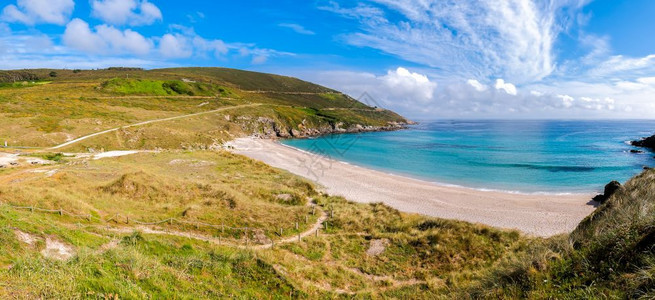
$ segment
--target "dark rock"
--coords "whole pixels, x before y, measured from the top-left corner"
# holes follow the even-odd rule
[[[653,135],[653,136],[641,139],[641,140],[637,141],[633,141],[630,143],[634,146],[648,148],[655,150],[655,135]]]
[[[632,149],[631,148],[630,153],[645,153],[641,150],[638,150]]]
[[[653,168],[646,166],[645,166],[642,168],[645,170],[649,170]]]
[[[593,199],[593,200],[602,204],[608,200],[614,193],[622,188],[622,184],[617,181],[612,181],[606,185],[604,189],[604,193],[596,196]]]

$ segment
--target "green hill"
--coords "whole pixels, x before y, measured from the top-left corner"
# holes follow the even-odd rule
[[[295,136],[309,136],[343,131],[397,129],[408,120],[391,111],[369,107],[342,93],[294,78],[274,75],[220,68],[194,68],[147,70],[123,68],[111,68],[104,70],[25,70],[0,73],[0,116],[0,140],[17,147],[51,147],[88,134],[146,121],[224,109],[219,113],[211,113],[190,119],[182,126],[170,122],[122,130],[119,136],[103,136],[77,144],[68,150],[80,151],[88,149],[146,149],[165,148],[170,149],[215,147],[236,135]]]

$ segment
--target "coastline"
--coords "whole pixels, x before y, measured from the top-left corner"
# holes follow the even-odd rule
[[[594,210],[594,206],[589,204],[592,194],[525,194],[496,191],[484,191],[464,187],[441,184],[378,171],[327,158],[278,143],[272,140],[252,138],[238,138],[228,143],[234,153],[241,154],[314,181],[325,189],[327,193],[344,197],[349,200],[362,203],[382,202],[403,212],[414,213],[446,219],[452,219],[488,225],[499,228],[514,229],[530,235],[545,237],[572,231],[578,223]]]
[[[484,192],[494,192],[529,196],[533,195],[554,196],[583,196],[588,197],[593,193],[575,192],[563,192],[559,193],[547,192],[526,192],[515,190],[507,190],[488,188],[475,188],[457,184],[434,181],[429,179],[419,177],[408,174],[400,173],[398,174],[389,172],[388,170],[381,169],[369,166],[364,166],[346,161],[331,159],[334,161],[357,168],[374,171],[386,174],[390,176],[393,176],[411,179],[434,185],[453,188],[458,188]],[[290,148],[290,149],[301,152],[308,155],[315,156],[315,154],[302,149],[282,143],[278,139],[275,143],[281,146]],[[592,194],[594,195],[598,194],[598,192],[602,193],[602,190],[601,190]]]

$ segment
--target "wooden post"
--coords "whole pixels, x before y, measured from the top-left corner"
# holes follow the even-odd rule
[[[32,205],[30,208],[30,212],[33,213],[34,212],[34,208]]]
[[[315,215],[315,205],[313,205],[312,208],[312,215]]]
[[[330,218],[333,218],[333,214],[334,210],[332,209],[331,208],[330,214]]]
[[[129,224],[130,223],[129,216],[126,216],[126,224]]]
[[[62,216],[63,216],[63,212],[61,208],[59,210],[59,215]]]
[[[298,234],[298,240],[300,243],[301,240],[301,236],[299,232]]]
[[[319,229],[317,229],[316,232],[316,237],[318,237],[319,233]]]
[[[298,222],[296,222],[295,225],[295,229],[298,230],[299,228]]]
[[[305,215],[305,224],[309,223],[308,222],[308,217],[309,216]]]
[[[245,236],[246,242],[246,246],[247,248],[249,244],[248,231],[248,227],[245,227]]]
[[[173,218],[170,218],[169,221],[169,225],[173,225]]]
[[[280,227],[280,236],[284,235],[283,234],[283,229],[284,228]]]
[[[221,223],[221,233],[224,233],[224,223]]]
[[[91,214],[87,215],[87,221],[90,222],[91,220],[91,215],[89,215]]]
[[[199,224],[200,223],[196,222],[196,227],[197,231],[199,228]]]

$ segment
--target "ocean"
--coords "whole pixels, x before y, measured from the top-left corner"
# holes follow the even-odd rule
[[[586,193],[602,191],[605,184],[612,180],[623,182],[642,171],[644,166],[655,167],[655,153],[647,151],[641,154],[630,153],[630,149],[638,149],[629,145],[628,141],[651,135],[655,132],[655,121],[457,121],[423,122],[406,130],[390,132],[374,132],[354,134],[330,135],[309,139],[291,139],[282,141],[283,144],[356,165],[394,174],[408,176],[441,184],[461,186],[484,190],[493,190],[523,193]]]

